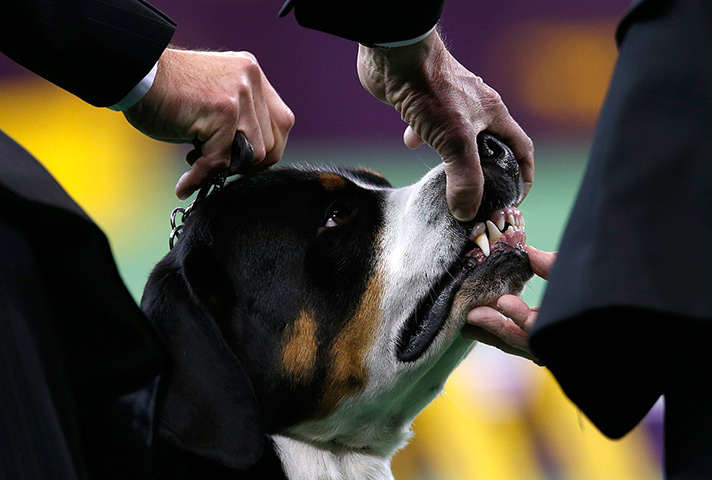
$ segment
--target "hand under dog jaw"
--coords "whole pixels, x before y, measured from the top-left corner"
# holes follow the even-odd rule
[[[463,328],[462,333],[463,337],[484,342],[508,353],[528,358],[541,366],[529,347],[529,333],[533,328],[540,307],[530,307],[520,298],[514,295],[504,295],[488,306],[476,307],[467,314],[467,323]],[[546,252],[527,245],[526,250],[529,256],[532,269],[538,276],[546,279],[556,259],[557,252]]]

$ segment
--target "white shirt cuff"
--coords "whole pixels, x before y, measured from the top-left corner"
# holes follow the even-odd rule
[[[146,76],[119,102],[107,108],[116,111],[124,111],[136,104],[145,96],[153,84],[157,70],[157,62]]]
[[[381,43],[377,43],[373,46],[386,48],[401,47],[411,45],[416,43],[424,39],[430,35],[436,28],[437,24],[430,29],[430,30],[423,34],[415,38],[407,40],[393,42]]]

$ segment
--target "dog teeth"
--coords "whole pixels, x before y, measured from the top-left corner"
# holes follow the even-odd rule
[[[508,242],[515,237],[516,232],[524,232],[524,220],[520,211],[515,207],[507,207],[503,209],[496,211],[485,223],[479,222],[474,225],[469,235],[469,239],[476,244],[486,257],[489,257],[491,252],[491,246],[502,240],[505,234]]]
[[[470,234],[470,238],[474,239],[478,237],[486,231],[486,228],[485,223],[479,222],[474,225],[472,230]]]
[[[494,223],[489,220],[486,223],[489,239],[490,242],[493,243],[497,242],[501,237],[501,232]]]
[[[480,248],[487,258],[490,254],[490,249],[489,240],[486,235],[487,234],[483,233],[476,237],[475,242]]]
[[[499,230],[499,231],[503,231],[506,223],[505,218],[504,211],[501,211],[498,215],[495,223]]]

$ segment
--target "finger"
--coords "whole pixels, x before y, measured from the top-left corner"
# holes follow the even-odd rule
[[[460,222],[467,222],[473,219],[476,214],[482,199],[484,186],[484,178],[480,163],[479,156],[475,145],[473,149],[471,146],[465,147],[465,154],[447,157],[442,157],[445,164],[445,170],[447,178],[446,193],[447,202],[452,215]]]
[[[224,129],[217,132],[203,143],[202,148],[203,155],[195,160],[190,170],[184,173],[180,178],[176,186],[176,195],[182,200],[186,199],[194,192],[200,188],[203,183],[217,172],[228,168],[230,164],[231,147],[234,134],[230,135],[228,129]]]
[[[463,337],[469,339],[492,346],[506,353],[528,359],[538,365],[542,365],[542,362],[529,350],[523,350],[510,345],[506,343],[500,338],[484,329],[470,325],[465,325],[462,331]]]
[[[447,203],[450,210],[457,221],[462,222],[467,222],[473,219],[476,214],[482,199],[484,186],[484,177],[479,162],[478,156],[474,156],[477,158],[475,165],[462,165],[446,164],[445,168],[447,177],[446,194]],[[465,162],[462,159],[460,163]]]
[[[547,252],[539,250],[531,246],[526,246],[525,249],[528,253],[531,266],[534,273],[544,279],[547,279],[557,257],[557,252]]]
[[[482,306],[484,307],[478,307],[468,312],[467,319],[467,324],[479,327],[489,332],[502,340],[507,344],[520,350],[529,351],[528,343],[529,335],[525,332],[509,318],[498,311],[490,307]]]
[[[259,160],[253,159],[253,165],[258,165],[265,161],[267,154],[275,147],[275,137],[273,129],[273,123],[269,106],[265,97],[264,84],[264,76],[260,69],[260,74],[259,83],[252,90],[252,95],[251,102],[254,109],[255,121],[261,134],[265,152]]]
[[[282,100],[266,79],[265,97],[271,116],[271,127],[274,138],[274,145],[272,149],[267,152],[261,167],[266,168],[278,162],[281,158],[285,149],[289,133],[294,125],[295,121],[295,117],[292,111]]]
[[[175,189],[176,195],[180,200],[185,200],[197,190],[199,189],[202,183],[206,181],[209,176],[209,169],[203,168],[197,161],[191,169],[183,173],[178,181]]]
[[[509,318],[519,327],[526,332],[530,332],[536,320],[536,310],[530,309],[528,305],[519,297],[512,295],[504,295],[497,300],[496,309],[504,315]]]
[[[503,112],[496,116],[493,122],[487,129],[494,134],[509,146],[513,153],[519,165],[523,184],[523,198],[530,192],[534,179],[534,146],[532,141],[529,137],[519,125],[511,116],[505,106],[502,104]]]
[[[253,157],[253,165],[257,165],[264,161],[266,154],[265,140],[263,134],[263,127],[261,124],[252,95],[246,91],[240,92],[240,115],[238,119],[236,130],[243,132],[247,139],[253,147],[254,156]],[[271,124],[269,130],[271,136]]]
[[[256,167],[259,170],[268,168],[280,161],[284,153],[284,152],[288,138],[288,132],[283,132],[274,127],[273,126],[275,138],[274,145],[271,150],[267,151],[264,160]]]
[[[403,139],[404,143],[407,147],[411,149],[415,149],[421,146],[425,142],[415,133],[410,125],[404,131]]]

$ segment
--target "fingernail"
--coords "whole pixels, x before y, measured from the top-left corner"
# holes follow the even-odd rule
[[[456,208],[451,211],[453,216],[458,222],[463,223],[468,222],[474,218],[476,212],[469,212],[465,210]]]

